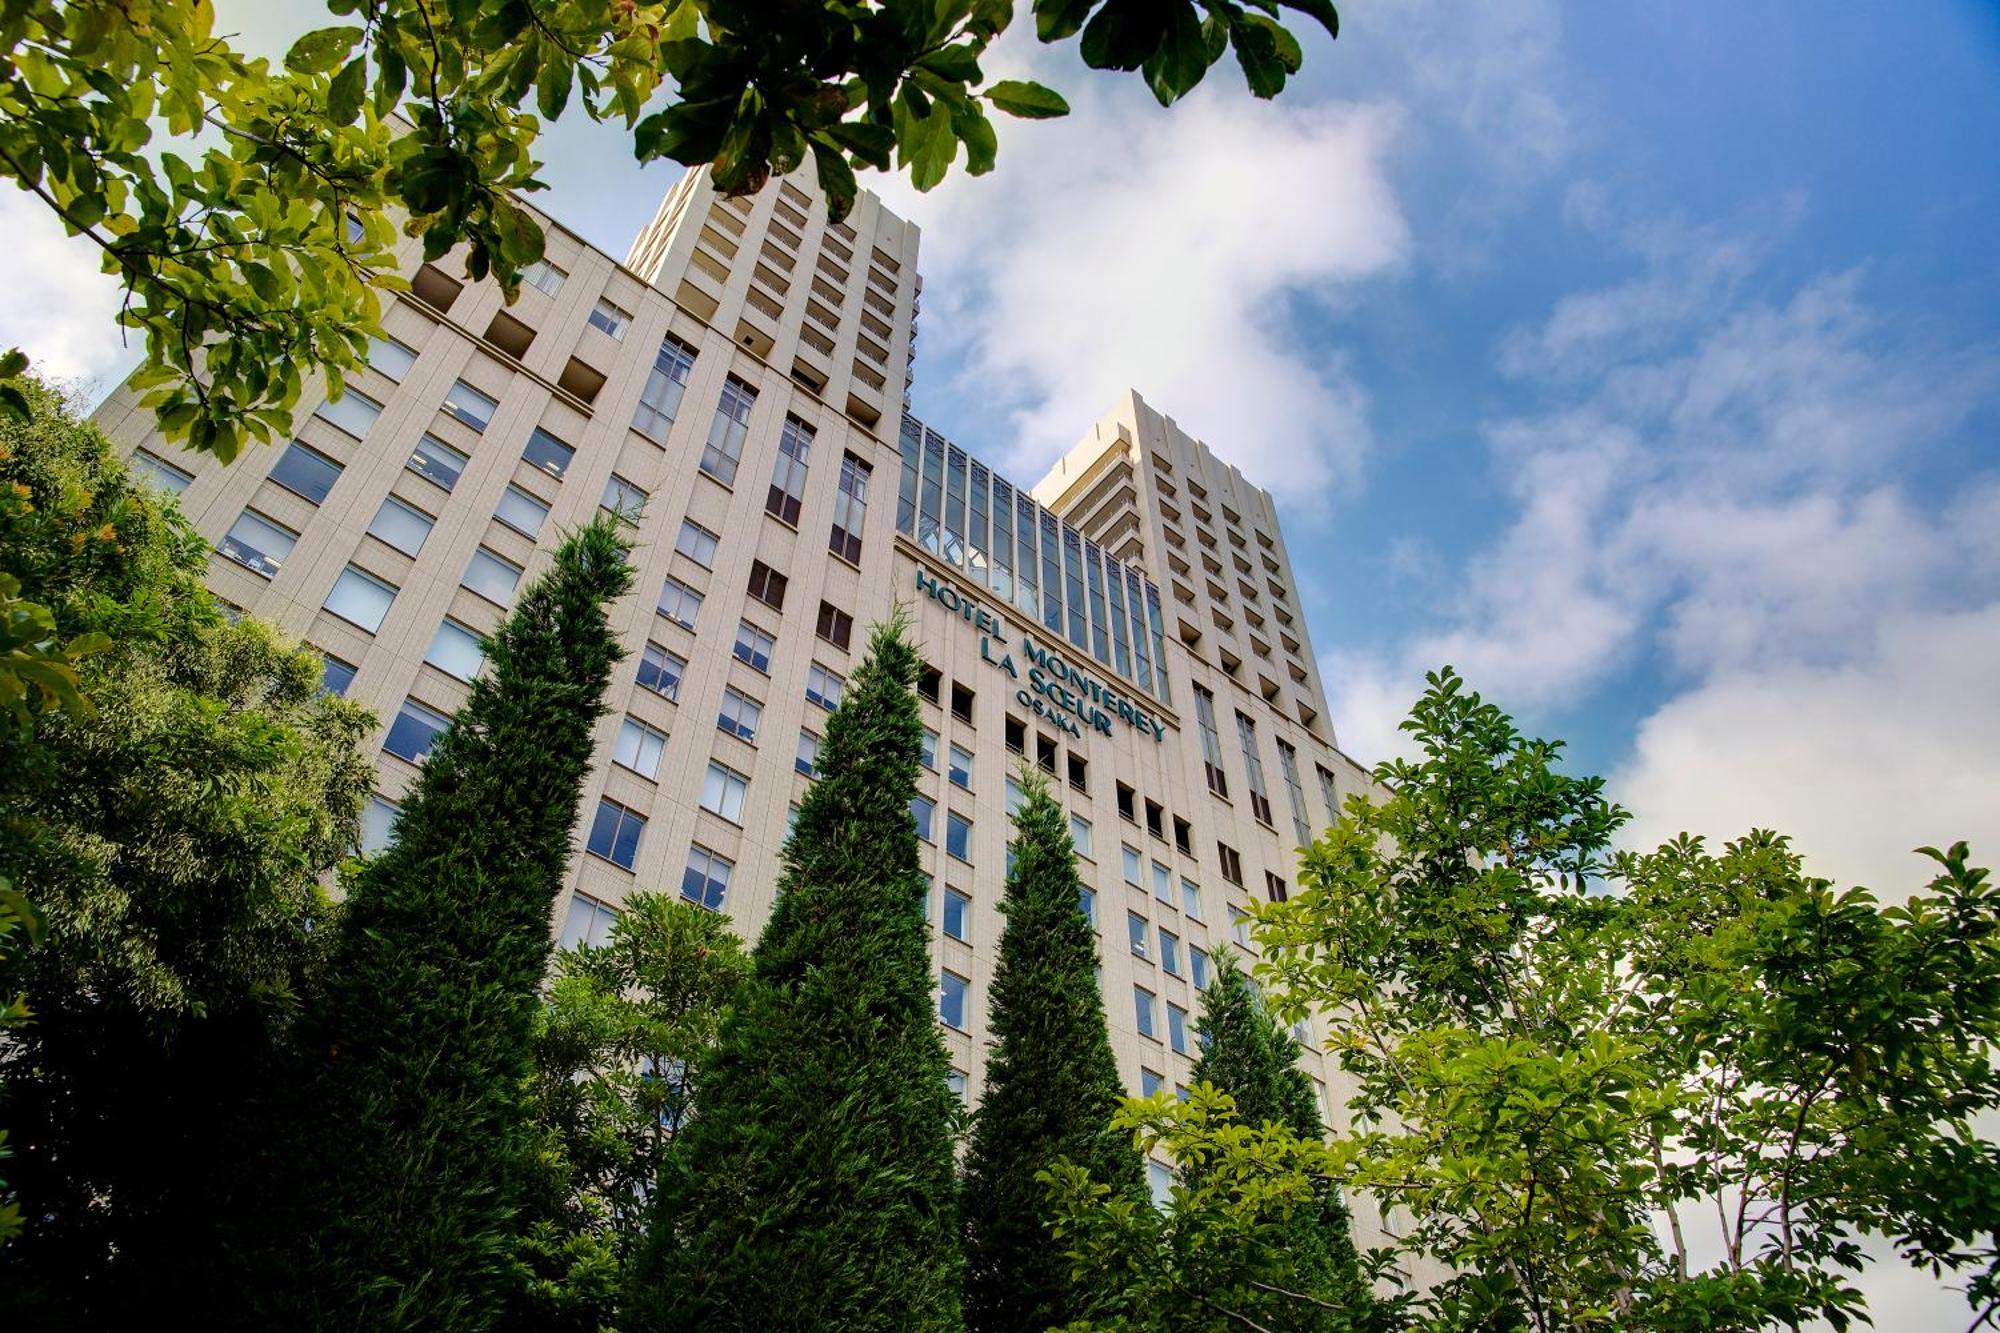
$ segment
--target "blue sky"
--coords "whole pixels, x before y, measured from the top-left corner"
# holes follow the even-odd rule
[[[1185,104],[1163,112],[1134,80],[1084,71],[1073,52],[1010,33],[988,72],[1034,74],[1069,93],[1076,113],[1063,122],[1004,124],[999,172],[918,196],[898,179],[873,184],[922,227],[926,292],[915,399],[922,416],[1027,480],[1132,386],[1279,496],[1342,744],[1365,761],[1384,756],[1425,669],[1450,661],[1537,731],[1560,736],[1638,812],[1634,840],[1772,826],[1793,832],[1821,872],[1902,893],[1919,879],[1909,847],[1961,837],[2000,847],[2000,390],[2000,16],[1968,3],[1555,5],[1536,1],[1354,0],[1338,43],[1307,34],[1307,70],[1275,104],[1255,103],[1227,63]],[[8,197],[0,342],[24,341],[55,371],[105,377],[125,363],[91,258]],[[571,117],[544,139],[546,208],[620,256],[679,169],[635,166],[621,134]],[[234,3],[220,9],[250,47],[280,52],[314,7]]]

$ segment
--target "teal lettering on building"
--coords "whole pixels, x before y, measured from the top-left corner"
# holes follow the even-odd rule
[[[1003,621],[969,595],[918,567],[915,576],[916,589],[981,632],[980,657],[1017,682],[1016,702],[1065,733],[1080,739],[1087,728],[1107,736],[1115,734],[1114,724],[1121,723],[1162,743],[1166,726],[1119,691],[1106,685],[1024,631],[1018,648],[1025,666],[1025,676],[1006,647],[1006,628]]]

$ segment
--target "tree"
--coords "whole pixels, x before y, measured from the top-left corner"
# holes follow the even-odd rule
[[[262,1319],[298,1328],[479,1329],[492,1326],[508,1288],[523,1194],[537,1145],[529,1094],[540,989],[550,952],[550,919],[570,856],[578,800],[610,671],[621,656],[605,610],[631,583],[626,544],[608,516],[570,535],[485,646],[486,668],[429,755],[395,823],[393,843],[353,878],[325,981],[306,1021],[299,1139],[285,1189],[301,1199],[295,1251],[271,1256],[282,1268],[255,1285]]]
[[[1127,1135],[1110,1127],[1123,1095],[1107,1032],[1097,968],[1097,935],[1080,906],[1082,889],[1066,817],[1038,774],[1023,773],[1024,799],[1016,815],[1013,865],[1000,908],[1006,919],[990,993],[990,1027],[996,1040],[987,1060],[984,1095],[973,1121],[961,1192],[966,1264],[966,1325],[977,1333],[1036,1333],[1099,1312],[1112,1294],[1073,1279],[1068,1261],[1050,1242],[1047,1192],[1037,1175],[1060,1158],[1080,1165],[1122,1197],[1145,1198],[1145,1170]]]
[[[211,0],[25,0],[0,8],[0,173],[50,206],[69,231],[94,243],[128,292],[120,322],[144,333],[148,359],[139,379],[166,435],[229,459],[248,441],[284,437],[307,370],[323,372],[336,396],[378,330],[379,291],[404,287],[391,262],[392,210],[433,261],[463,243],[470,277],[494,276],[512,298],[544,235],[513,194],[539,188],[532,153],[542,125],[576,104],[591,119],[622,118],[639,158],[709,166],[724,193],[747,193],[811,160],[837,217],[853,203],[856,168],[907,170],[921,190],[937,184],[963,150],[969,173],[992,169],[998,140],[985,108],[1037,119],[1067,113],[1061,96],[1032,82],[987,79],[979,61],[1016,12],[1015,0],[821,0],[777,6],[746,0],[326,0],[331,15],[356,19],[302,36],[278,67],[235,51],[214,29]],[[1232,48],[1253,94],[1273,97],[1304,59],[1298,39],[1277,20],[1289,8],[1338,33],[1331,0],[1110,0],[1033,0],[1037,36],[1046,43],[1073,38],[1091,68],[1138,71],[1163,105],[1186,93]],[[16,353],[0,360],[0,411],[11,402]]]
[[[649,1256],[634,1287],[632,1326],[671,1329],[953,1330],[960,1327],[960,1258],[952,1135],[958,1111],[936,1017],[925,908],[929,880],[920,867],[910,803],[916,789],[922,729],[912,688],[920,665],[901,615],[877,629],[824,732],[817,773],[785,846],[777,900],[754,954],[754,973],[727,1018],[704,1081],[702,1111],[679,1135],[662,1176]]]
[[[615,1327],[624,1269],[643,1238],[648,1199],[671,1144],[699,1101],[700,1072],[725,1010],[748,973],[749,957],[725,917],[663,894],[643,892],[628,896],[605,944],[564,950],[558,954],[537,1029],[533,1101],[542,1143],[541,1170],[528,1197],[523,1257],[529,1280],[506,1324],[543,1333],[565,1328],[587,1333]]]
[[[253,619],[230,620],[203,585],[208,552],[172,503],[131,478],[108,442],[52,390],[25,380],[26,420],[0,417],[0,574],[37,606],[48,642],[91,649],[66,663],[77,674],[69,707],[35,712],[30,726],[0,727],[0,881],[33,888],[34,905],[0,894],[30,944],[0,961],[0,993],[15,997],[0,1064],[14,1180],[30,1226],[0,1264],[0,1309],[25,1327],[105,1327],[203,1299],[222,1220],[243,1198],[239,1163],[259,1128],[249,1109],[282,1044],[320,954],[331,907],[318,879],[353,849],[372,772],[360,744],[373,722],[364,710],[320,691],[321,662]]]

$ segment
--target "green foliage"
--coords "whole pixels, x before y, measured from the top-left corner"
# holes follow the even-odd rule
[[[958,1110],[935,1014],[925,911],[927,879],[920,866],[909,802],[917,787],[922,728],[912,688],[920,665],[901,617],[877,629],[824,732],[817,773],[785,847],[778,899],[755,951],[753,975],[727,1018],[703,1085],[701,1111],[679,1136],[662,1175],[649,1257],[634,1288],[626,1327],[673,1329],[955,1330],[960,1327],[961,1276],[952,1135]]]
[[[542,1141],[541,1172],[529,1195],[523,1260],[528,1276],[522,1298],[505,1325],[547,1333],[567,1328],[586,1333],[615,1326],[623,1270],[643,1236],[648,1198],[673,1140],[697,1103],[703,1059],[715,1040],[722,1013],[749,972],[749,957],[724,917],[666,895],[643,892],[628,896],[607,943],[559,952],[537,1032],[533,1099]]]
[[[1931,855],[1942,869],[1926,890],[1895,907],[1808,876],[1783,837],[1756,832],[1715,854],[1686,836],[1649,853],[1606,854],[1624,812],[1604,801],[1599,783],[1558,773],[1559,744],[1521,738],[1504,714],[1439,673],[1407,723],[1421,755],[1377,771],[1392,793],[1378,806],[1356,798],[1339,824],[1306,853],[1298,893],[1260,914],[1266,970],[1287,1002],[1340,1016],[1335,1043],[1360,1086],[1350,1104],[1360,1130],[1320,1150],[1314,1172],[1410,1211],[1401,1251],[1438,1260],[1453,1273],[1423,1304],[1429,1327],[1452,1328],[1511,1321],[1534,1329],[1788,1327],[1820,1318],[1839,1328],[1861,1316],[1859,1234],[1886,1236],[1912,1261],[1972,1271],[1975,1300],[1995,1297],[1994,1236],[2000,1229],[2000,1156],[1972,1121],[2000,1103],[1993,1052],[2000,1016],[2000,897],[1961,846]]]
[[[570,836],[606,683],[620,655],[605,610],[631,583],[626,544],[607,516],[570,536],[486,645],[487,669],[430,753],[398,817],[393,844],[353,878],[326,980],[307,1017],[297,1140],[280,1194],[302,1194],[301,1216],[283,1229],[297,1242],[296,1254],[274,1246],[274,1268],[250,1292],[264,1326],[339,1329],[478,1329],[492,1327],[512,1279],[520,1209],[539,1145],[529,1098],[540,987],[550,952],[549,921],[571,852]]]
[[[811,160],[837,218],[854,203],[857,168],[907,171],[920,190],[935,186],[963,151],[970,174],[992,170],[999,141],[985,108],[1038,119],[1067,113],[1059,93],[1019,79],[987,83],[979,61],[1013,16],[1015,0],[820,0],[774,5],[747,0],[324,0],[331,15],[355,20],[306,33],[277,65],[240,54],[214,32],[211,0],[19,0],[0,6],[0,175],[37,194],[73,234],[90,239],[129,294],[120,321],[144,334],[148,358],[137,379],[167,436],[228,460],[247,443],[285,436],[307,372],[323,372],[336,396],[379,330],[380,292],[406,286],[392,266],[393,214],[433,261],[462,244],[469,277],[495,277],[511,300],[545,238],[513,193],[541,188],[532,154],[542,126],[575,105],[594,120],[622,118],[638,157],[709,166],[724,193],[747,193]],[[1080,35],[1087,65],[1140,72],[1163,105],[1186,93],[1232,48],[1255,95],[1273,97],[1303,60],[1299,41],[1277,21],[1287,7],[1338,33],[1330,0],[1179,0],[1035,0],[1036,32],[1045,43]],[[18,414],[24,357],[0,356],[0,415]]]
[[[32,909],[13,890],[0,897],[11,932],[36,942],[0,958],[0,992],[14,997],[8,1016],[29,1018],[0,1043],[0,1070],[22,1211],[34,1221],[0,1268],[0,1309],[34,1327],[108,1327],[201,1293],[254,1122],[245,1112],[321,951],[329,906],[317,880],[354,846],[371,771],[359,745],[371,724],[365,711],[319,692],[320,663],[254,620],[229,621],[202,584],[208,551],[167,501],[131,479],[106,440],[39,383],[22,380],[29,420],[0,420],[0,495],[8,496],[0,572],[43,609],[52,638],[111,643],[75,664],[93,709],[37,713],[32,729],[0,728],[0,879],[33,891]]]
[[[1081,886],[1066,816],[1037,772],[1023,771],[1024,800],[1015,816],[1014,863],[1000,908],[1006,919],[990,993],[989,1026],[996,1042],[988,1056],[984,1092],[972,1125],[961,1194],[966,1264],[965,1309],[967,1327],[979,1333],[1034,1333],[1102,1311],[1112,1293],[1095,1288],[1088,1273],[1074,1279],[1067,1259],[1050,1239],[1047,1192],[1038,1175],[1058,1160],[1076,1163],[1122,1199],[1145,1198],[1144,1167],[1128,1136],[1109,1125],[1121,1101],[1121,1087],[1105,1024],[1102,994],[1096,977],[1097,935],[1080,907]]]

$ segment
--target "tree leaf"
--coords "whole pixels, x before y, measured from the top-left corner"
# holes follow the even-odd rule
[[[331,82],[328,94],[328,116],[336,125],[350,125],[358,115],[366,92],[366,57],[356,57],[341,69]]]
[[[1002,80],[985,89],[982,95],[999,110],[1015,117],[1034,119],[1058,118],[1069,114],[1068,103],[1058,92],[1038,83],[1022,80]]]
[[[284,62],[288,69],[301,74],[325,73],[332,70],[342,62],[364,32],[360,27],[340,26],[319,29],[301,36],[287,52]]]

